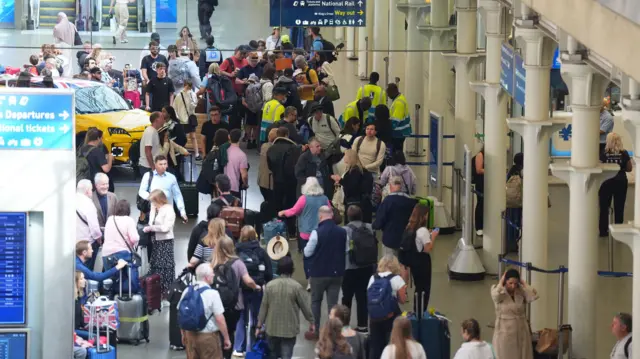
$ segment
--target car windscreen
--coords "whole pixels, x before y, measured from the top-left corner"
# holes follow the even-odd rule
[[[76,109],[76,113],[81,114],[87,114],[100,113],[129,110],[129,105],[121,96],[112,89],[106,86],[93,86],[75,90]]]

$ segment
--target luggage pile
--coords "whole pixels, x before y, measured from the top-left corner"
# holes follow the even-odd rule
[[[423,346],[427,358],[432,359],[447,359],[451,358],[451,337],[449,327],[449,320],[443,315],[435,311],[431,310],[420,313],[416,308],[423,308],[424,305],[418,306],[419,301],[422,300],[417,292],[414,297],[414,312],[405,314],[412,324],[413,337]]]

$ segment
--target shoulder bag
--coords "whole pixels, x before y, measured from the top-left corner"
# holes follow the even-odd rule
[[[137,194],[136,200],[136,204],[138,209],[143,213],[149,213],[150,211],[151,207],[150,203],[148,199],[144,199],[138,195]],[[153,177],[153,171],[149,170],[149,176],[147,188],[147,192],[149,192]]]
[[[115,216],[112,216],[114,223],[115,226],[117,230],[131,254],[131,261],[134,266],[138,267],[142,264],[142,259],[140,255],[134,250],[127,239],[120,230],[118,226],[116,221]]]
[[[197,127],[198,123],[196,115],[192,113],[193,114],[189,114],[188,107],[184,97],[184,92],[181,92],[181,97],[184,105],[188,115],[188,124],[192,127],[194,128]]]

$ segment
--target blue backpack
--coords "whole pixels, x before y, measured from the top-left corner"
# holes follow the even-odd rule
[[[204,329],[211,317],[207,318],[205,315],[205,309],[201,295],[204,291],[212,289],[208,287],[197,288],[193,285],[188,287],[178,309],[178,320],[179,326],[182,330],[198,332]]]
[[[391,318],[398,310],[398,302],[393,296],[393,290],[391,284],[391,279],[396,275],[389,275],[385,277],[382,277],[375,273],[374,277],[374,281],[368,289],[367,293],[368,301],[368,308],[369,314],[372,320],[383,320]]]

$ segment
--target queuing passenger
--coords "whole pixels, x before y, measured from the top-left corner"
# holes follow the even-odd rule
[[[360,266],[351,261],[352,251],[348,251],[346,261],[346,268],[342,284],[342,303],[349,311],[352,307],[352,302],[354,295],[357,302],[357,324],[356,331],[363,333],[368,333],[367,285],[368,280],[375,271],[374,265],[368,265]],[[346,211],[348,225],[343,227],[347,232],[347,236],[349,243],[349,247],[353,249],[353,242],[356,235],[375,239],[375,235],[370,223],[364,222],[361,209],[358,205],[351,205]],[[340,318],[347,326],[350,322],[348,313],[345,318]]]
[[[144,46],[140,56],[140,68],[145,86],[150,78],[155,77],[155,72],[153,63],[158,62],[163,62],[168,66],[168,53],[166,47],[162,46],[160,40],[160,35],[157,33],[152,33],[148,44]]]
[[[184,343],[188,358],[218,358],[222,357],[222,349],[220,341],[221,335],[224,341],[223,348],[228,350],[231,346],[227,324],[223,315],[225,311],[218,291],[214,290],[204,290],[200,295],[204,309],[204,314],[207,319],[207,323],[204,329],[198,332],[194,332],[182,330],[183,343]],[[194,290],[202,288],[209,288],[214,280],[214,272],[210,265],[206,264],[202,264],[197,267],[196,272],[196,284],[183,292],[178,307],[179,308],[182,301],[189,290]]]
[[[611,353],[610,359],[625,359],[632,358],[632,318],[631,314],[625,313],[618,313],[614,318],[611,325],[611,330],[617,341]]]
[[[608,227],[609,223],[608,218],[609,208],[613,199],[614,215],[614,223],[619,224],[623,223],[625,205],[628,186],[627,172],[631,172],[634,167],[629,154],[623,147],[622,140],[620,135],[612,132],[607,135],[606,140],[606,145],[604,151],[600,153],[600,162],[608,164],[618,164],[620,168],[617,174],[613,177],[604,181],[599,190],[599,204],[600,208],[599,223],[599,232],[601,237],[608,237]]]
[[[293,76],[294,71],[290,68],[286,68],[283,72],[283,75],[279,77],[275,84],[275,87],[280,87],[285,89],[287,94],[285,102],[282,104],[286,107],[292,106],[296,108],[299,114],[303,114],[303,108],[300,97],[298,93],[298,85]]]
[[[247,156],[240,147],[240,143],[242,132],[240,129],[234,129],[230,132],[229,137],[230,145],[226,152],[227,162],[224,168],[224,173],[229,177],[231,186],[230,190],[232,195],[241,199],[241,190],[245,190],[249,187],[248,176],[248,170],[249,166]]]
[[[265,202],[272,204],[274,199],[273,196],[273,175],[268,166],[267,153],[270,148],[277,137],[277,128],[272,128],[268,134],[268,142],[263,143],[260,152],[260,158],[257,182],[259,188]]]
[[[196,267],[200,263],[209,261],[217,243],[225,236],[231,238],[227,233],[226,227],[226,223],[223,219],[217,218],[213,218],[209,220],[206,232],[202,233],[200,238],[199,238],[192,254],[189,259],[188,267],[192,268]],[[217,206],[212,205],[208,208],[217,208]]]
[[[368,343],[367,336],[358,329],[354,330],[349,326],[351,311],[346,305],[338,304],[332,308],[329,315],[330,319],[338,319],[343,323],[342,334],[352,349],[353,359],[367,359],[366,355]]]
[[[364,168],[373,173],[379,175],[381,165],[382,167],[386,152],[386,146],[383,141],[382,141],[376,137],[377,132],[375,123],[371,123],[366,126],[365,132],[365,136],[360,136],[354,141],[353,145]]]
[[[146,199],[150,197],[150,193],[157,189],[161,190],[166,197],[168,202],[172,206],[175,204],[184,222],[188,220],[185,210],[184,200],[175,176],[167,172],[168,163],[166,157],[162,155],[157,155],[155,160],[153,172],[146,172],[143,176],[138,193],[141,198]]]
[[[93,257],[94,253],[89,242],[85,240],[81,240],[76,243],[76,255],[75,266],[76,270],[82,272],[86,279],[101,282],[105,280],[116,276],[119,270],[123,268],[127,265],[127,262],[123,260],[118,260],[115,266],[103,272],[95,272],[85,264]]]
[[[274,141],[273,145],[267,150],[267,161],[268,167],[273,175],[273,181],[274,191],[273,195],[274,201],[271,205],[274,213],[291,207],[295,204],[297,198],[296,193],[297,183],[292,182],[295,177],[295,165],[301,153],[301,149],[293,141],[288,138],[289,132],[286,127],[281,127],[277,129],[277,137]],[[289,220],[287,224],[289,236],[295,234],[295,221]]]
[[[86,330],[86,326],[84,322],[84,315],[83,308],[86,299],[85,296],[86,280],[82,272],[76,270],[74,284],[74,329],[74,359],[84,359],[87,355],[87,348],[93,347],[92,343],[86,340],[89,338],[89,334]]]
[[[155,67],[156,73],[156,78],[150,78],[145,88],[146,90],[145,96],[146,110],[149,111],[161,111],[164,106],[173,105],[174,95],[176,91],[172,80],[167,77],[167,66],[162,62],[157,62]]]
[[[385,105],[377,105],[374,110],[374,122],[376,126],[376,137],[385,143],[387,149],[386,158],[392,157],[389,155],[394,151],[393,146],[394,143],[393,138],[393,124],[391,120],[391,116],[389,108]],[[402,151],[402,148],[399,150]]]
[[[176,217],[173,205],[168,199],[163,190],[159,189],[155,189],[149,194],[148,199],[151,204],[151,208],[148,225],[143,228],[144,233],[154,233],[151,242],[153,243],[149,261],[151,274],[159,274],[161,278],[161,284],[163,296],[163,300],[166,300],[166,295],[175,277],[174,239],[175,237],[173,231]],[[167,301],[163,306],[169,306]]]
[[[105,153],[103,149],[103,132],[96,128],[90,128],[87,132],[85,139],[85,144],[82,145],[79,150],[80,155],[87,159],[89,170],[89,180],[94,181],[93,184],[95,184],[96,173],[109,173],[112,169],[114,157],[112,153]],[[110,192],[114,192],[114,186],[111,184],[107,187]]]
[[[138,167],[141,176],[142,176],[151,171],[155,170],[154,160],[161,152],[160,140],[158,131],[165,125],[165,119],[161,112],[153,112],[149,118],[151,125],[146,127],[140,141],[140,155]]]
[[[311,130],[314,132],[315,137],[319,142],[323,150],[327,150],[335,140],[339,138],[340,132],[340,125],[331,115],[324,113],[323,106],[317,103],[312,106],[311,111],[312,116],[308,119]]]
[[[323,205],[318,209],[319,223],[317,229],[313,230],[304,249],[304,255],[309,261],[309,279],[311,290],[312,309],[316,324],[321,322],[321,306],[325,291],[327,296],[327,307],[331,308],[337,304],[345,268],[345,255],[337,255],[343,251],[348,252],[349,248],[346,231],[337,225],[333,219],[333,210],[328,206]],[[309,340],[316,339],[318,334],[308,331],[304,336]]]
[[[335,174],[330,177],[337,183],[341,185],[344,193],[344,204],[345,212],[348,212],[349,206],[358,206],[361,212],[362,220],[366,223],[372,223],[372,218],[373,208],[370,199],[371,189],[373,185],[373,177],[372,173],[363,168],[357,155],[354,150],[349,149],[344,152],[343,162],[345,167],[345,171],[343,175]]]
[[[211,202],[221,208],[227,206],[239,207],[242,206],[241,199],[231,192],[231,183],[230,179],[227,175],[223,174],[217,175],[215,180],[216,184],[216,190],[218,197]]]
[[[78,183],[76,193],[76,241],[85,240],[89,242],[94,252],[92,256],[87,263],[87,267],[93,270],[98,250],[101,244],[102,233],[98,219],[98,212],[91,198],[93,194],[91,181],[82,179]]]
[[[206,246],[202,241],[208,233],[208,227],[213,219],[218,217],[221,209],[218,205],[210,204],[207,209],[206,214],[206,219],[199,222],[192,230],[189,240],[187,251],[187,260],[190,260],[193,256],[196,249],[199,244],[203,244]],[[227,236],[232,237],[231,232],[226,229]],[[225,228],[225,224],[222,222],[222,228]],[[205,259],[209,258],[208,256],[204,256]]]
[[[266,285],[261,305],[256,328],[256,336],[265,331],[268,344],[273,358],[291,359],[299,330],[300,326],[300,311],[309,323],[309,332],[314,333],[316,329],[313,316],[310,307],[308,297],[303,288],[292,276],[294,272],[294,263],[290,256],[283,256],[277,263],[277,272],[279,276]]]
[[[377,269],[377,273],[370,278],[368,284],[368,300],[372,299],[369,291],[373,285],[375,290],[375,288],[383,288],[383,286],[390,286],[392,298],[376,298],[379,300],[391,300],[395,301],[393,311],[389,313],[370,313],[369,341],[370,345],[369,358],[376,359],[382,356],[383,351],[387,350],[385,347],[389,342],[394,324],[394,319],[401,314],[400,305],[406,303],[407,293],[407,288],[405,280],[401,276],[401,268],[396,256],[389,254],[385,254],[378,263]],[[376,316],[383,314],[380,318]]]
[[[393,327],[391,335],[390,344],[386,346],[382,354],[381,359],[406,359],[427,359],[423,346],[412,337],[412,326],[410,321],[406,317],[400,316],[394,320]]]
[[[476,235],[481,236],[483,235],[483,222],[484,214],[483,210],[484,196],[484,174],[485,170],[484,151],[484,146],[472,159],[473,166],[472,167],[472,182],[475,186],[476,195],[475,220]]]
[[[180,166],[184,156],[188,156],[189,154],[188,150],[175,142],[179,140],[171,131],[169,127],[166,126],[159,131],[160,143],[162,147],[161,154],[167,158],[167,172],[175,176],[178,182],[183,182],[185,179]],[[174,129],[180,128],[180,133],[182,129],[179,124],[171,123]],[[173,107],[167,106],[168,109],[173,112]],[[183,137],[184,139],[184,133],[182,133]],[[172,139],[175,138],[175,141]]]
[[[295,58],[294,62],[296,67],[296,68],[301,70],[304,75],[303,81],[298,87],[300,95],[300,100],[313,101],[315,89],[319,84],[318,76],[316,71],[310,68],[307,63],[304,56],[300,55]]]
[[[283,120],[271,125],[270,129],[282,127],[286,127],[288,131],[288,138],[295,142],[295,143],[299,145],[303,145],[307,143],[309,137],[305,136],[305,134],[298,130],[296,126],[296,122],[298,119],[298,113],[295,107],[290,106],[286,108],[283,116]]]
[[[607,142],[607,138],[608,134],[612,132],[614,127],[614,119],[613,114],[609,110],[609,103],[607,100],[603,100],[600,112],[599,133],[600,137],[599,153],[603,153]]]
[[[107,218],[104,233],[104,242],[102,248],[102,253],[104,270],[108,270],[116,265],[121,259],[133,264],[134,250],[138,246],[139,236],[135,220],[130,215],[130,203],[126,200],[120,200],[115,204],[113,214]],[[131,272],[131,278],[138,278],[138,268],[132,265]],[[132,283],[132,291],[137,292],[139,282],[135,279]],[[122,274],[124,288],[129,278],[128,272]]]
[[[390,178],[394,176],[398,176],[402,178],[403,182],[401,191],[410,195],[415,195],[417,191],[417,178],[411,168],[406,165],[406,159],[403,151],[394,151],[392,155],[392,159],[389,164],[391,166],[386,167],[380,178],[380,184],[383,188],[387,184]]]
[[[461,335],[464,341],[460,348],[455,354],[454,359],[496,359],[492,346],[488,343],[481,340],[479,323],[474,319],[468,319],[463,321],[461,327]]]
[[[234,287],[239,288],[242,283],[249,289],[256,291],[261,291],[261,287],[256,284],[249,274],[245,265],[242,260],[238,260],[233,240],[225,236],[219,239],[215,246],[211,261],[211,265],[214,270],[214,276],[222,275],[221,270],[230,268],[233,272],[237,281]],[[238,300],[234,303],[230,303],[229,307],[223,301],[225,312],[224,314],[227,325],[232,346],[233,347],[237,322],[239,319],[240,313],[244,308],[244,299],[243,292],[241,289],[238,294]],[[225,359],[230,359],[232,351],[224,349],[224,355]]]
[[[330,180],[331,170],[325,160],[321,155],[322,148],[319,141],[315,138],[310,138],[308,146],[308,151],[303,152],[298,159],[295,165],[295,177],[297,180],[297,194],[299,194],[301,187],[306,181],[307,177],[316,177],[319,183],[323,188],[326,196],[332,199],[334,187],[332,181]]]
[[[337,318],[330,318],[325,324],[320,331],[320,336],[315,348],[315,352],[318,359],[347,358],[355,358],[353,351],[351,346],[343,335],[343,323]]]
[[[187,26],[184,26],[180,31],[178,39],[175,44],[178,49],[185,49],[187,50],[185,54],[188,58],[196,63],[199,61],[200,52],[198,45],[198,40],[194,39],[192,34]]]
[[[386,252],[391,253],[397,256],[401,241],[401,237],[399,234],[404,232],[417,201],[402,191],[403,179],[398,176],[393,176],[389,182],[389,194],[382,202],[379,206],[376,212],[376,218],[373,224],[374,229],[383,231],[382,241]]]
[[[497,284],[492,286],[491,291],[491,295],[495,306],[496,318],[493,339],[493,345],[497,359],[517,358],[528,359],[533,359],[533,351],[530,327],[525,314],[526,305],[538,299],[537,291],[528,285],[525,281],[521,279],[518,271],[514,269],[509,269],[503,275]]]
[[[202,126],[201,133],[205,140],[205,154],[208,154],[213,148],[215,146],[219,147],[228,141],[229,129],[228,123],[222,121],[221,111],[218,106],[212,106],[209,111],[210,121],[205,122]],[[226,136],[218,135],[221,129],[226,131]]]
[[[506,225],[507,253],[518,253],[518,240],[522,223],[522,202],[523,194],[522,190],[523,172],[523,153],[517,153],[514,157],[514,162],[507,174],[507,207],[505,210],[505,218],[516,226],[515,227],[507,223]],[[514,205],[510,205],[510,196],[519,197],[519,204]],[[514,178],[513,181],[509,181],[516,175],[520,178]],[[516,191],[512,195],[511,191]]]
[[[116,195],[109,191],[110,184],[109,177],[103,173],[97,173],[94,178],[94,180],[96,191],[93,193],[92,198],[93,202],[96,207],[98,216],[98,221],[101,228],[104,228],[106,219],[113,214],[118,199]]]
[[[314,96],[314,100],[318,105],[322,107],[322,112],[334,118],[335,118],[335,111],[333,101],[328,97],[327,92],[327,88],[323,85],[319,85],[316,89]]]

